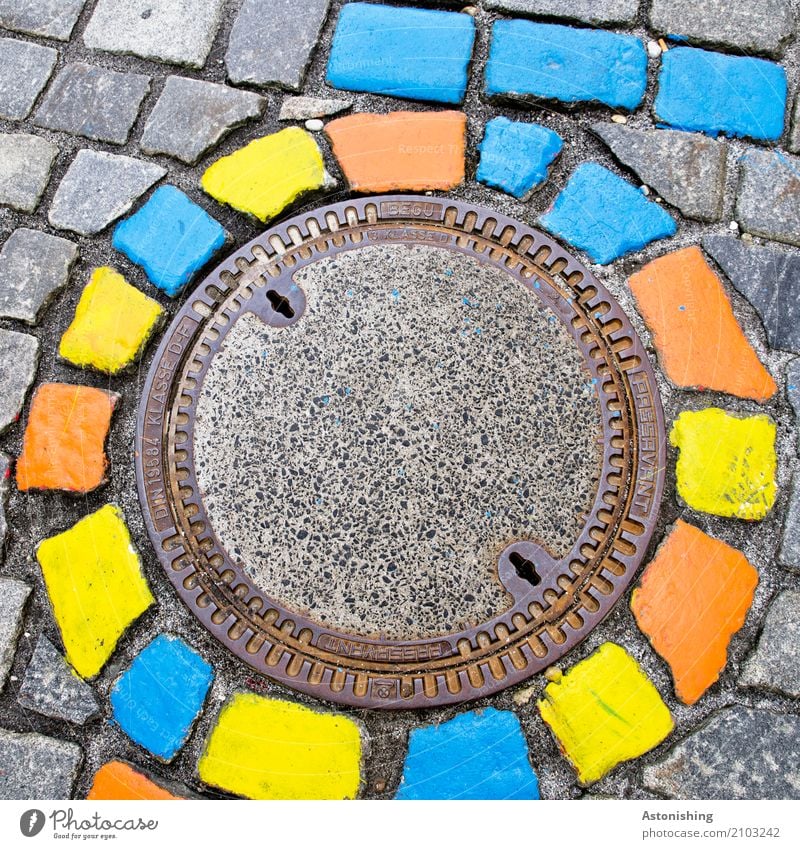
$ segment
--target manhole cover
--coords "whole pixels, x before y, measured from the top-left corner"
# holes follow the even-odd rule
[[[390,196],[348,202],[303,214],[257,238],[212,273],[187,300],[161,342],[145,384],[137,435],[137,479],[149,532],[165,570],[185,602],[213,634],[257,671],[317,697],[362,707],[418,708],[473,699],[522,680],[557,660],[599,623],[632,579],[653,531],[664,479],[663,417],[655,380],[640,341],[619,305],[592,275],[543,234],[487,209],[439,198]]]

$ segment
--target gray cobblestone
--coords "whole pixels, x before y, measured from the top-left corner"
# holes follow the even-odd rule
[[[0,117],[12,120],[22,120],[28,116],[37,98],[50,78],[58,58],[58,50],[8,38],[0,38]]]
[[[40,36],[66,41],[70,36],[86,0],[0,0],[0,25],[8,29],[31,35]]]
[[[0,772],[0,799],[26,800],[47,799],[66,799],[70,798],[82,757],[82,750],[77,744],[36,733],[21,734],[0,729],[0,762],[5,766]]]
[[[17,643],[22,626],[24,608],[30,592],[30,587],[21,581],[12,578],[0,577],[0,691],[5,686],[10,668],[13,662]]]
[[[58,151],[56,147],[42,137],[26,134],[1,134],[0,139],[0,203],[22,212],[34,212],[48,182],[53,163]]]
[[[92,139],[119,144],[124,144],[137,117],[140,106],[149,89],[150,78],[144,75],[131,73],[121,73],[82,63],[75,63],[64,68],[58,75],[50,87],[34,116],[34,122],[37,126],[83,136]]]
[[[68,240],[26,228],[19,228],[10,235],[0,252],[0,317],[13,318],[31,324],[36,324],[42,311],[52,297],[66,284],[70,270],[77,257],[77,246]]]
[[[800,571],[800,472],[796,472],[793,476],[787,513],[785,519],[780,549],[778,559],[781,564],[795,570]]]
[[[276,85],[292,90],[299,90],[329,7],[329,0],[306,0],[301,5],[294,0],[245,0],[233,27],[225,60],[229,79],[235,83],[249,83],[261,86]]]
[[[224,0],[99,0],[84,34],[84,43],[90,48],[116,53],[129,54],[162,62],[200,68],[204,65],[220,23]],[[271,42],[270,50],[276,46]]]
[[[753,234],[778,241],[800,246],[800,159],[768,150],[749,149],[742,157],[736,207],[737,221],[742,229]]]
[[[787,396],[793,409],[795,418],[794,423],[797,440],[797,451],[800,456],[800,358],[795,358],[787,366],[787,375],[786,379],[787,387]]]
[[[166,174],[166,169],[154,163],[150,163],[131,157],[84,149],[78,152],[55,192],[48,215],[48,220],[53,227],[74,232],[82,235],[91,235],[97,233],[130,210],[136,200]]]
[[[593,24],[629,24],[634,22],[640,0],[485,0],[484,5],[487,9],[521,14],[562,18]]]
[[[39,357],[39,344],[36,338],[28,334],[8,330],[0,329],[0,363],[3,367],[0,371],[0,433],[4,432],[16,419],[22,408],[27,392],[35,378]]]
[[[772,602],[767,612],[763,630],[755,652],[746,662],[740,680],[741,684],[752,687],[761,687],[782,692],[793,697],[800,697],[800,591],[786,590],[778,595]]]
[[[266,100],[254,93],[242,91],[227,86],[175,76],[167,78],[164,89],[146,123],[140,147],[147,154],[164,154],[193,165],[207,152],[221,141],[232,129],[261,114]]]
[[[78,677],[58,651],[45,636],[41,634],[24,675],[18,696],[19,705],[45,715],[81,725],[99,714],[99,706],[94,696],[91,686]]]
[[[299,96],[285,98],[281,106],[279,121],[303,121],[309,119],[321,118],[339,113],[348,109],[352,106],[352,100],[346,99],[331,99]]]

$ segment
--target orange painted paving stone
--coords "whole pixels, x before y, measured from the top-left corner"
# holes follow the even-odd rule
[[[632,594],[631,606],[638,625],[658,653],[671,666],[677,697],[686,704],[694,704],[718,678],[727,661],[727,649],[732,635],[741,628],[752,603],[754,591],[758,582],[758,572],[740,551],[682,521],[678,520],[643,574],[640,587]]]
[[[95,775],[92,785],[86,798],[90,800],[178,800],[184,798],[172,794],[124,762],[112,761],[102,765]]]
[[[346,116],[330,122],[325,129],[336,157],[352,189],[361,192],[385,192],[397,190],[448,190],[460,184],[464,178],[466,115],[457,111],[429,112],[398,111],[382,115],[363,113]]]
[[[80,493],[90,492],[105,481],[105,474],[108,463],[104,449],[104,445],[113,411],[119,398],[118,394],[90,387],[56,383],[45,383],[38,388],[33,398],[16,471],[18,488],[23,491],[34,489],[57,489]]]
[[[699,248],[694,246],[667,254],[649,263],[629,278],[629,285],[636,299],[639,310],[652,334],[661,364],[668,378],[678,387],[715,390],[758,401],[765,401],[777,391],[775,381],[761,363],[738,323],[720,280],[708,264]]]

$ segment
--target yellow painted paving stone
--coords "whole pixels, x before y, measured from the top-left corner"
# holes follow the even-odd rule
[[[776,425],[771,418],[763,414],[740,418],[714,407],[699,411],[683,411],[675,421],[670,434],[671,444],[680,450],[676,468],[678,495],[693,509],[720,516],[751,520],[759,520],[765,517],[774,504],[776,496],[775,472],[776,468]]]
[[[360,783],[361,739],[357,724],[342,714],[319,713],[296,703],[262,697],[251,693],[237,693],[224,705],[198,765],[198,772],[202,781],[232,793],[253,799],[335,799],[356,798]]]
[[[202,175],[201,187],[216,200],[264,221],[275,217],[302,193],[331,185],[332,181],[325,169],[322,154],[313,136],[299,127],[290,127],[273,134],[259,138],[213,163]]]
[[[121,274],[108,266],[95,269],[79,300],[73,320],[61,339],[59,353],[62,358],[80,367],[91,367],[110,374],[115,374],[131,363],[140,355],[163,313],[159,304],[128,283]]]
[[[116,505],[108,504],[81,520],[69,529],[40,543],[36,551],[56,621],[60,629],[67,660],[83,678],[91,678],[99,672],[114,650],[119,639],[131,623],[155,601],[141,571],[141,565],[120,510]]]
[[[607,641],[587,658],[577,664],[567,673],[547,685],[538,706],[542,717],[552,730],[562,751],[576,769],[580,783],[585,785],[597,781],[621,762],[640,756],[661,743],[673,730],[674,724],[669,711],[655,687],[634,659],[623,648]]]

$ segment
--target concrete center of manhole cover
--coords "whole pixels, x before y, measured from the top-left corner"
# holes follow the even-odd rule
[[[490,211],[445,199],[375,197],[303,214],[246,245],[204,281],[181,309],[156,354],[145,386],[137,437],[137,474],[150,533],[166,572],[188,605],[217,637],[257,670],[308,693],[361,707],[421,707],[476,698],[528,677],[562,655],[600,621],[631,580],[652,533],[663,486],[664,454],[663,421],[656,383],[640,342],[620,307],[588,272],[541,233]]]

